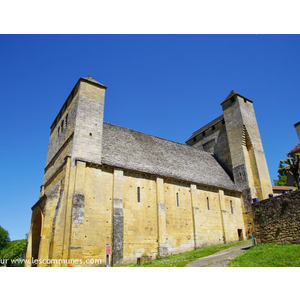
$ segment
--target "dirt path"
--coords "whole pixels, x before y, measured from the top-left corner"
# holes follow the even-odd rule
[[[238,255],[238,254],[252,246],[252,242],[251,241],[247,242],[247,243],[224,250],[223,250],[212,255],[201,258],[187,265],[187,267],[227,267],[229,266],[229,262]]]

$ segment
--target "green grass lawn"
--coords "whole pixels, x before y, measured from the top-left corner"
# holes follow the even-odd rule
[[[287,244],[283,245],[271,244],[263,244],[251,248],[247,250],[242,253],[237,257],[230,262],[230,267],[300,267],[300,244]]]
[[[248,242],[246,241],[242,241],[240,242],[235,242],[226,244],[222,244],[210,246],[188,252],[172,255],[166,258],[162,259],[156,259],[152,260],[152,262],[141,265],[134,264],[122,265],[117,266],[120,267],[183,267],[192,262],[198,259],[215,253],[222,250]]]

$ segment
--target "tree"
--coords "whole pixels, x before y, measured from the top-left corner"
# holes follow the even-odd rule
[[[0,225],[0,250],[4,248],[10,240],[8,231],[3,228]]]
[[[287,182],[287,175],[278,175],[278,180],[274,180],[274,185],[277,186],[286,186]]]
[[[288,156],[286,160],[281,160],[280,163],[278,173],[281,175],[285,175],[289,171],[294,178],[298,189],[300,186],[300,153],[296,153]]]

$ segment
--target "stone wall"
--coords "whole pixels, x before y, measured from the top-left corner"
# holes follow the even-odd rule
[[[71,166],[71,160],[69,156],[62,171],[55,175],[61,179],[54,177],[51,189],[47,189],[44,195],[33,208],[33,216],[27,256],[43,262],[37,266],[66,266],[68,262],[59,263],[60,259],[66,261],[82,261],[78,266],[92,266],[94,261],[100,260],[103,266],[106,260],[105,249],[106,244],[112,245],[112,255],[109,263],[114,265],[124,263],[136,262],[138,258],[147,255],[152,257],[169,255],[192,250],[203,246],[230,242],[239,240],[239,231],[244,239],[245,232],[240,194],[212,187],[198,185],[169,178],[165,178],[154,175],[78,161],[72,175]],[[54,261],[48,263],[47,258]]]
[[[300,243],[300,189],[291,193],[289,193],[252,204],[252,210],[254,218],[254,235],[258,243],[272,243],[283,244],[287,243],[289,244]]]

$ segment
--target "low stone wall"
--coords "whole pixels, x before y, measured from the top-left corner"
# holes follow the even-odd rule
[[[254,232],[253,234],[258,244],[263,243],[290,244],[300,243],[300,190],[292,192],[258,202],[252,204],[252,211],[254,219]]]

